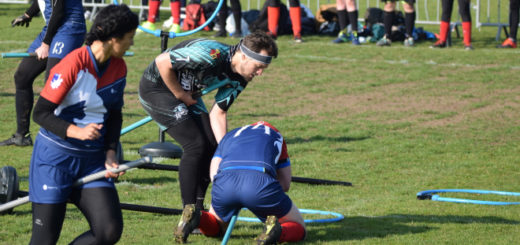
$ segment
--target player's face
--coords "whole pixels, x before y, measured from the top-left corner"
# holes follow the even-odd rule
[[[256,76],[258,76],[262,74],[264,70],[268,67],[268,64],[261,63],[242,54],[243,62],[242,60],[241,66],[240,73],[244,78],[246,81],[250,81]],[[268,55],[266,51],[264,50],[263,50],[259,53],[263,55]]]
[[[133,44],[133,39],[135,35],[136,31],[132,30],[124,35],[122,38],[113,38],[112,41],[112,56],[116,57],[121,58],[125,53]]]

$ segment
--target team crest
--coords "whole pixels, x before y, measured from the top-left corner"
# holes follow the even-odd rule
[[[210,55],[212,59],[216,59],[220,57],[220,50],[218,49],[213,49],[210,51]]]
[[[53,75],[53,77],[50,84],[52,89],[56,89],[60,86],[63,81],[62,77],[61,79],[61,74],[57,73]]]

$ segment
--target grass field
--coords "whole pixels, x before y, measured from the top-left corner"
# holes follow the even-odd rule
[[[520,239],[520,206],[496,206],[461,204],[416,200],[416,192],[433,189],[481,189],[520,192],[520,156],[520,96],[518,50],[495,50],[495,27],[474,30],[474,51],[468,52],[462,49],[461,39],[455,39],[455,47],[441,50],[430,49],[431,42],[419,42],[415,48],[405,48],[399,42],[385,49],[371,44],[359,46],[331,44],[333,37],[307,36],[304,44],[295,44],[288,35],[278,38],[279,55],[264,75],[256,78],[241,95],[229,112],[229,127],[233,128],[259,120],[269,121],[279,128],[286,138],[294,176],[353,182],[354,186],[319,186],[293,182],[289,194],[299,208],[333,211],[345,215],[345,220],[327,224],[309,223],[306,241],[299,244],[517,244]],[[135,169],[128,172],[117,185],[121,202],[175,208],[180,208],[181,202],[176,172]],[[123,210],[125,229],[119,244],[173,244],[172,230],[179,217]],[[137,100],[137,86],[143,70],[160,50],[160,40],[150,35],[137,35],[132,50],[136,56],[125,58],[129,69],[125,96],[124,127],[147,116]],[[1,4],[0,9],[0,52],[24,52],[43,24],[42,18],[35,18],[29,28],[10,28],[10,21],[24,11],[27,6]],[[16,129],[15,121],[13,76],[19,59],[1,59],[0,68],[0,140],[9,137]],[[28,244],[31,232],[31,205],[21,205],[10,215],[0,216],[0,244]],[[9,165],[16,167],[20,178],[20,189],[27,190],[31,147],[2,147],[0,166]],[[142,145],[157,140],[157,125],[149,123],[121,137],[126,160],[139,159],[137,151]],[[74,206],[69,205],[59,244],[66,244],[87,229],[87,222]],[[258,223],[238,222],[228,244],[250,244],[263,227]],[[496,196],[452,194],[448,196],[487,200],[520,201],[520,198]],[[194,235],[189,238],[191,244],[219,244],[220,240]],[[36,94],[42,89],[43,79],[41,75],[35,83]],[[178,160],[157,159],[162,163],[178,165]],[[39,130],[34,122],[30,127],[33,138]],[[211,37],[212,32],[202,32],[193,37]],[[221,37],[222,42],[233,43],[238,40]],[[427,30],[438,31],[438,26],[424,26]],[[186,38],[169,40],[170,46]],[[204,101],[212,103],[210,94]],[[318,215],[304,218],[323,218]],[[208,191],[206,203],[211,199]]]

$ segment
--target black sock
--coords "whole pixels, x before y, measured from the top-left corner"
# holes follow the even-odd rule
[[[390,39],[391,38],[392,30],[392,26],[395,12],[390,12],[384,11],[383,17],[385,32],[386,37]]]
[[[355,11],[349,12],[348,13],[349,20],[351,24],[351,28],[352,32],[358,32],[358,20],[357,22],[358,16],[358,12],[356,9]]]
[[[406,33],[407,37],[412,37],[414,26],[416,16],[415,12],[411,12],[413,13],[405,13],[405,23]]]
[[[511,0],[510,3],[510,33],[509,37],[516,41],[518,27],[519,19],[519,7],[520,1],[516,0]]]
[[[341,10],[337,11],[339,26],[341,31],[345,30],[349,23],[349,19],[347,17],[347,11],[345,10]]]

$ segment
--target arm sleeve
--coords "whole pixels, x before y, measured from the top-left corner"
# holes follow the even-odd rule
[[[40,96],[34,108],[33,116],[33,120],[42,127],[60,137],[65,139],[67,134],[67,128],[69,127],[70,123],[63,120],[54,115],[54,111],[59,105],[48,100],[41,96]]]
[[[106,129],[105,140],[105,150],[109,150],[111,149],[116,151],[117,150],[117,146],[119,142],[120,135],[122,124],[122,112],[123,111],[114,109],[109,111],[109,115],[104,124],[105,124]]]
[[[33,17],[40,12],[39,6],[38,5],[38,1],[36,0],[34,0],[31,5],[26,11],[25,13],[32,18]]]
[[[241,92],[245,89],[246,84],[241,84],[240,82],[234,81],[229,84],[223,87],[219,88],[219,89],[215,96],[215,100],[219,108],[223,110],[223,111],[227,111]]]
[[[62,20],[64,15],[65,9],[65,0],[52,0],[52,11],[47,28],[47,29],[43,42],[49,45],[51,44],[53,38],[57,32],[57,31],[62,24]]]

